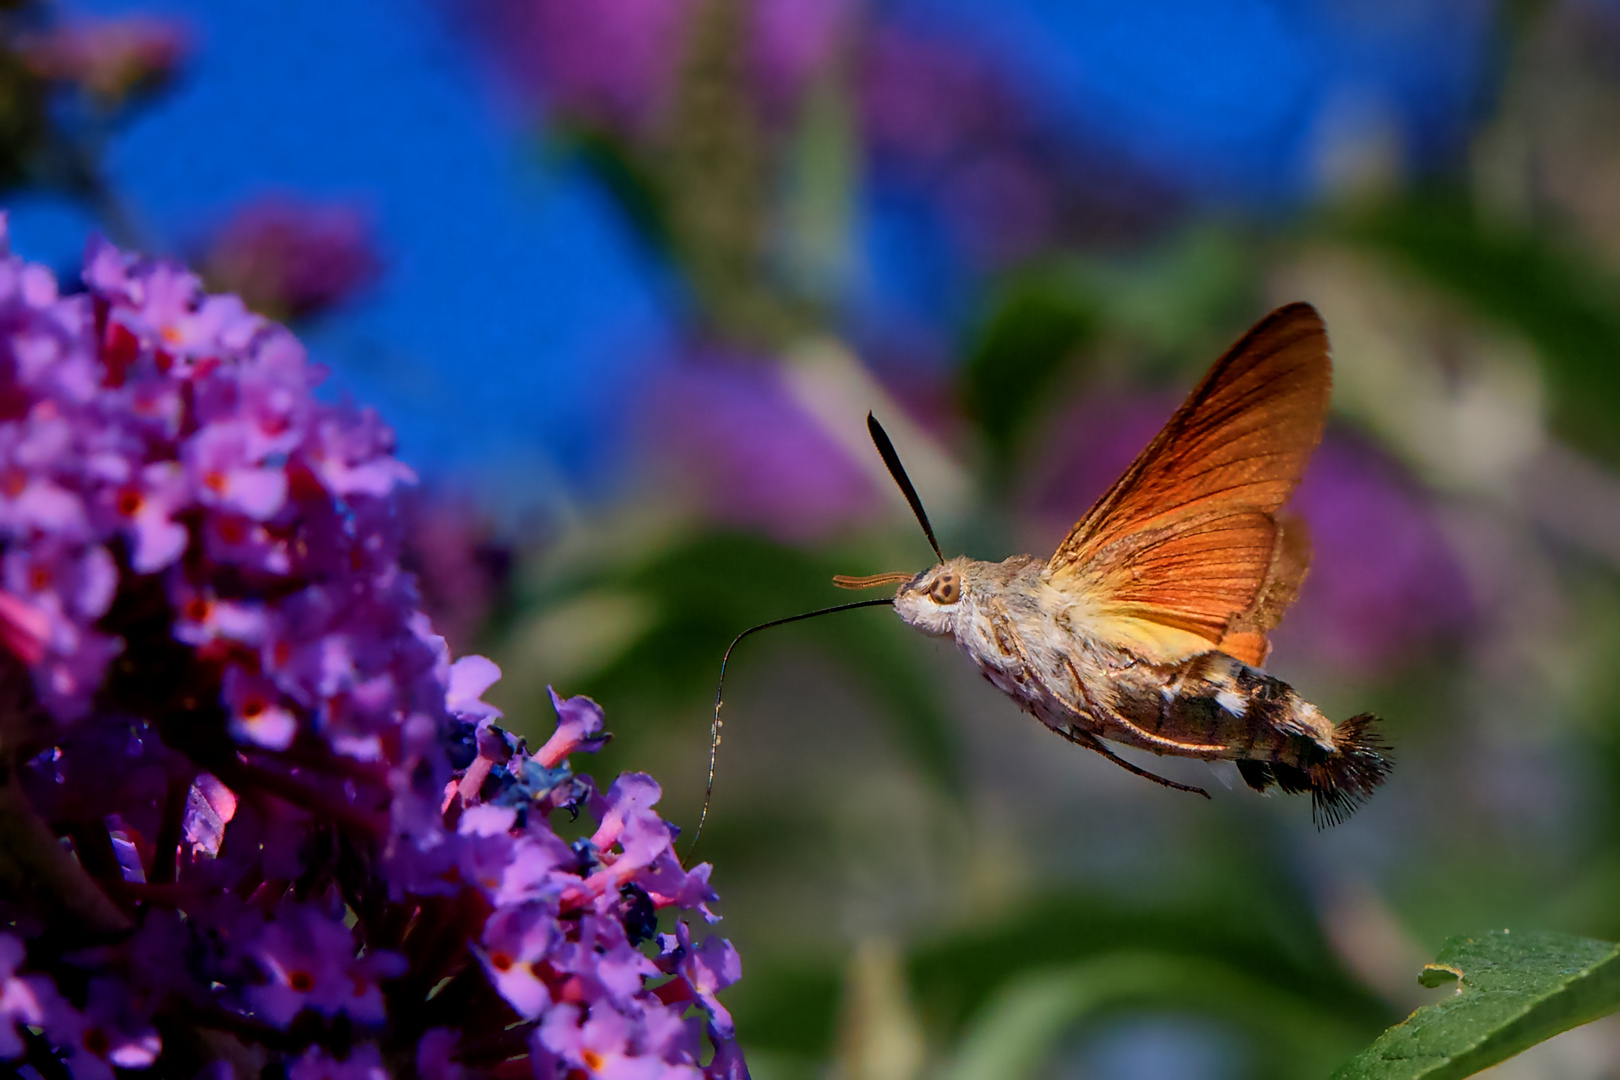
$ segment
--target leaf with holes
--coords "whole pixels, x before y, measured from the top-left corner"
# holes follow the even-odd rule
[[[1419,981],[1433,988],[1453,982],[1456,993],[1442,1002],[1420,1008],[1339,1069],[1333,1080],[1449,1080],[1469,1076],[1562,1032],[1620,1010],[1620,945],[1563,934],[1502,932],[1450,939],[1434,963],[1425,966]]]

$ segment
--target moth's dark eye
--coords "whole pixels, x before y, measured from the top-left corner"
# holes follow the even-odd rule
[[[929,594],[931,599],[942,605],[954,604],[961,598],[961,583],[960,576],[954,572],[947,572],[939,576],[931,587]]]

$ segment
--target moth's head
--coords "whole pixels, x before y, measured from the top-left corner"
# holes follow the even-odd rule
[[[972,593],[971,560],[964,557],[957,557],[923,571],[899,588],[894,601],[895,610],[905,622],[926,632],[937,635],[954,635],[958,617]]]

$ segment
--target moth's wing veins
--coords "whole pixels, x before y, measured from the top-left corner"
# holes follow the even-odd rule
[[[1278,533],[1266,579],[1249,609],[1235,617],[1218,643],[1220,650],[1254,667],[1263,667],[1271,649],[1267,635],[1278,623],[1297,597],[1309,567],[1311,554],[1309,530],[1304,519],[1294,515],[1276,515]]]
[[[1276,515],[1291,495],[1324,426],[1332,379],[1327,339],[1320,315],[1308,304],[1289,304],[1266,317],[1220,358],[1156,437],[1073,529],[1048,562],[1044,574],[1054,587],[1085,595],[1098,616],[1143,620],[1191,633],[1217,646],[1234,630],[1242,634],[1231,643],[1251,657],[1264,650],[1264,636],[1296,594],[1309,547],[1295,544],[1292,527],[1279,525]]]

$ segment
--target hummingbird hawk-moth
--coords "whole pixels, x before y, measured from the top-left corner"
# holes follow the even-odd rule
[[[835,578],[835,585],[856,589],[898,584],[894,597],[835,606],[829,611],[891,603],[903,621],[930,635],[953,638],[988,680],[1059,735],[1165,787],[1204,794],[1203,790],[1157,776],[1116,755],[1105,742],[1181,757],[1232,761],[1250,788],[1311,794],[1315,821],[1322,827],[1344,821],[1386,776],[1390,765],[1373,716],[1364,713],[1336,724],[1285,683],[1262,670],[1270,650],[1268,636],[1297,594],[1309,562],[1309,539],[1300,520],[1281,514],[1322,434],[1332,380],[1328,341],[1322,319],[1311,305],[1296,302],[1270,313],[1220,358],[1152,441],[1074,527],[1049,559],[1021,554],[997,563],[944,555],[889,438],[872,415],[867,420],[873,439],[940,561],[924,571]],[[738,640],[757,630],[823,613],[814,611],[750,628]],[[710,775],[720,730],[717,692]]]

